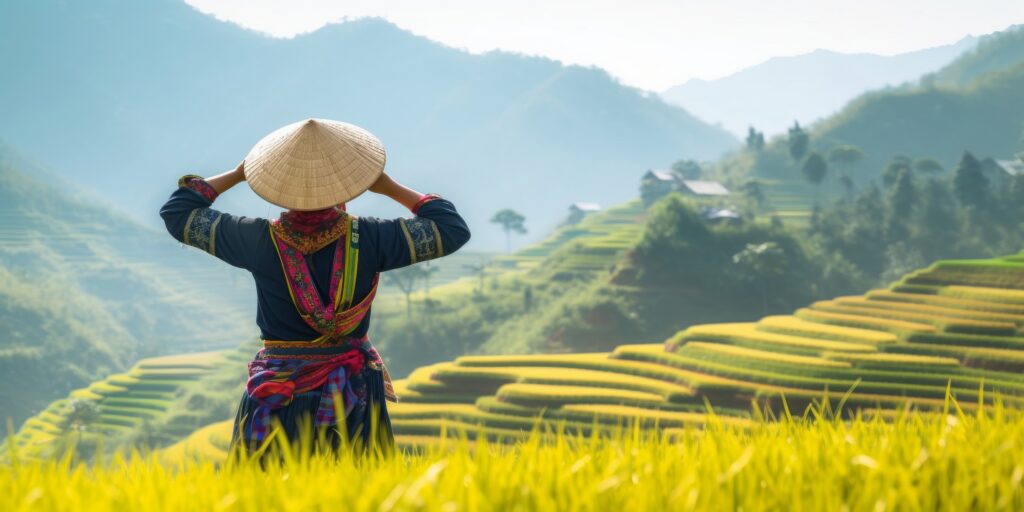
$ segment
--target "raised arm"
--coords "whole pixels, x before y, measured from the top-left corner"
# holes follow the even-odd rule
[[[241,217],[221,212],[210,207],[219,195],[245,179],[243,163],[234,169],[206,179],[196,175],[184,175],[178,182],[179,187],[162,207],[160,213],[170,234],[180,242],[203,250],[234,266],[249,269],[254,266],[254,257],[262,244],[267,243],[268,237],[267,223],[264,219]]]
[[[373,219],[366,227],[366,239],[376,248],[378,271],[385,271],[444,256],[453,253],[465,244],[470,238],[469,228],[452,203],[435,194],[422,194],[398,183],[385,173],[369,190],[391,198],[409,209],[414,217],[389,220]]]

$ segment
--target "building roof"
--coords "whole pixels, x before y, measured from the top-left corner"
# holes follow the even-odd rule
[[[596,212],[601,210],[601,206],[597,203],[591,202],[578,202],[571,205],[570,208],[586,212]]]
[[[714,181],[688,180],[684,180],[682,183],[684,188],[697,195],[718,196],[730,195],[729,190],[724,187],[721,183]]]
[[[659,170],[649,170],[644,176],[644,178],[651,177],[660,181],[675,182],[677,179],[676,175],[669,171]]]
[[[1018,160],[997,160],[996,163],[1007,173],[1014,176],[1024,175],[1024,161]]]
[[[709,220],[737,219],[741,218],[740,214],[734,210],[726,208],[704,207],[699,210],[703,217]]]

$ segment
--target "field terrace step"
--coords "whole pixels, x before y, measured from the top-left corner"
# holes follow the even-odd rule
[[[1017,326],[1014,322],[969,319],[937,312],[931,312],[913,308],[894,308],[876,307],[860,302],[832,300],[815,302],[811,307],[813,311],[833,313],[852,316],[862,316],[873,320],[888,319],[899,321],[906,321],[930,325],[944,332],[949,332],[1011,336],[1017,333]]]

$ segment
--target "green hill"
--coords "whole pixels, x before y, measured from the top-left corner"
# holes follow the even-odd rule
[[[884,89],[865,94],[851,102],[840,112],[805,129],[809,137],[808,153],[817,152],[826,157],[832,149],[846,145],[858,146],[864,153],[863,160],[849,164],[830,164],[820,190],[805,179],[801,171],[802,162],[791,157],[788,136],[783,135],[773,139],[760,150],[747,149],[730,155],[715,166],[715,175],[736,185],[752,177],[766,184],[767,211],[775,212],[784,220],[805,220],[818,196],[825,200],[847,195],[840,178],[843,173],[850,175],[854,188],[861,189],[878,180],[889,162],[896,157],[937,159],[947,171],[955,166],[964,151],[969,151],[981,158],[1008,159],[1023,148],[1024,124],[1024,28],[1016,27],[983,38],[977,47],[921,81],[921,85]]]
[[[743,423],[756,414],[783,415],[787,407],[796,415],[814,401],[827,400],[844,415],[865,409],[911,407],[934,409],[946,408],[947,387],[964,410],[997,400],[1017,408],[1024,402],[1024,254],[991,260],[943,261],[910,274],[890,287],[858,296],[817,302],[790,315],[766,317],[755,323],[708,324],[690,327],[659,344],[625,344],[605,353],[485,356],[466,356],[416,369],[407,379],[397,382],[401,403],[388,406],[399,441],[408,445],[430,442],[444,430],[505,439],[519,438],[538,421],[559,422],[571,431],[585,432],[635,419],[650,427],[673,428],[699,426],[708,420],[708,404],[723,421]],[[205,427],[171,449],[167,456],[223,456],[231,426],[226,422]]]
[[[70,390],[112,372],[123,370],[141,357],[231,347],[254,335],[251,282],[238,272],[230,270],[197,251],[180,246],[164,233],[140,226],[116,210],[100,206],[94,197],[73,193],[73,187],[5,147],[0,147],[0,325],[5,326],[0,338],[0,371],[9,376],[8,389],[0,398],[0,407],[16,424]],[[214,305],[208,298],[219,297]]]
[[[968,85],[977,78],[992,72],[1013,67],[1024,60],[1024,25],[1017,25],[997,34],[980,38],[976,46],[956,60],[938,71],[924,77],[922,82],[950,86],[958,86],[962,87]]]

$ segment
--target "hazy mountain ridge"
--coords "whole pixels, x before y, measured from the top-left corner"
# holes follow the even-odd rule
[[[648,167],[666,165],[681,156],[710,159],[737,143],[732,136],[635,89],[624,87],[602,70],[561,65],[553,60],[494,52],[475,56],[413,35],[377,18],[337,24],[291,39],[273,39],[206,16],[177,0],[137,3],[124,0],[106,0],[100,3],[13,2],[0,7],[1,59],[13,79],[0,83],[0,107],[12,114],[0,122],[0,135],[86,186],[101,175],[111,182],[106,193],[127,195],[123,205],[145,219],[155,222],[155,208],[177,176],[186,171],[215,172],[235,164],[262,135],[285,123],[312,116],[342,119],[364,126],[380,136],[389,152],[389,170],[414,186],[450,196],[475,225],[483,225],[496,207],[493,189],[506,196],[501,206],[515,206],[512,197],[541,194],[527,218],[532,232],[541,234],[563,217],[568,204],[583,199],[613,204],[633,196],[639,175]],[[250,194],[231,194],[223,199],[225,207],[251,215],[268,215],[267,205]],[[499,230],[477,229],[474,242],[495,245],[502,238]],[[373,212],[383,202],[371,199],[366,206]]]
[[[661,94],[669,102],[682,106],[708,122],[721,123],[731,132],[742,136],[750,125],[769,134],[781,133],[796,120],[803,124],[808,124],[837,111],[850,100],[867,91],[915,81],[924,74],[935,71],[974,46],[979,38],[968,36],[953,44],[890,56],[871,54],[849,54],[820,49],[806,54],[786,57],[776,57],[723,78],[708,81],[695,79],[668,89]]]
[[[892,157],[901,155],[915,157],[933,156],[944,163],[947,169],[952,168],[964,151],[970,151],[980,157],[1009,158],[1022,147],[1024,134],[1024,38],[1020,29],[1015,28],[991,36],[986,44],[954,61],[934,74],[939,80],[928,80],[922,86],[867,94],[850,103],[842,112],[822,122],[811,130],[814,146],[823,149],[834,144],[842,143],[859,145],[868,155],[859,168],[876,175]],[[953,85],[954,77],[958,77],[965,85]],[[1018,56],[1016,60],[1007,58],[1014,50]]]

